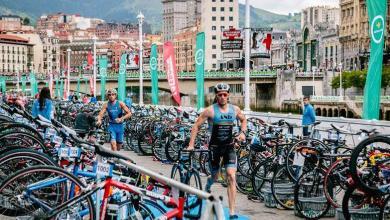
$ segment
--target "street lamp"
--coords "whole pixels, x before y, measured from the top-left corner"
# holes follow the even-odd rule
[[[339,67],[340,74],[338,75],[340,75],[339,79],[340,77],[340,81],[339,85],[340,83],[339,87],[340,85],[339,90],[340,90],[339,95],[340,98],[339,98],[341,102],[343,100],[342,89],[342,62],[341,64],[340,62]]]
[[[245,10],[245,97],[244,101],[245,105],[244,107],[244,111],[250,111],[250,93],[249,95],[250,90],[249,85],[250,87],[250,77],[249,79],[250,71],[250,7],[249,0],[246,0],[245,3],[246,3]]]
[[[312,67],[313,81],[313,98],[315,94],[315,72],[317,68],[316,67]]]
[[[139,99],[139,104],[142,105],[143,105],[143,64],[143,42],[142,25],[144,20],[144,16],[141,11],[138,15],[137,17],[139,24],[139,60],[140,80]]]
[[[65,97],[68,97],[70,93],[70,56],[71,50],[69,47],[67,50],[67,62],[68,60],[67,65],[67,81],[66,86],[67,90],[66,90],[67,92]]]

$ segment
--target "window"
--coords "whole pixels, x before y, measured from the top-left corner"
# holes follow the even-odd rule
[[[221,31],[225,30],[225,26],[222,26],[220,27]]]
[[[216,45],[212,45],[212,49],[216,49]]]
[[[242,94],[243,91],[242,88],[243,85],[241,84],[229,84],[231,92],[232,93],[238,94]]]
[[[212,2],[216,2],[216,0],[212,0]]]
[[[212,30],[215,31],[216,30],[216,26],[212,26]]]
[[[216,11],[216,7],[212,7],[212,11],[215,12]]]
[[[223,8],[222,6],[220,9],[221,12],[224,12],[225,10],[224,6]]]
[[[221,0],[221,2],[224,2],[224,0]]]
[[[216,40],[216,35],[212,35],[212,40]]]
[[[216,21],[216,17],[214,15],[212,18],[212,21]]]
[[[229,16],[229,21],[233,21],[233,17],[231,16]]]
[[[233,2],[233,0],[229,0],[229,2]]]
[[[216,68],[216,64],[212,64],[212,68],[216,69],[214,68]]]
[[[233,12],[233,7],[229,7],[229,11],[232,12]]]
[[[221,16],[220,19],[221,21],[225,21],[225,17]]]
[[[215,59],[216,59],[216,54],[212,54],[212,58]]]

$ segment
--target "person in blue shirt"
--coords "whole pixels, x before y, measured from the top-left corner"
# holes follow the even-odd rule
[[[310,101],[309,97],[304,97],[303,101],[304,105],[302,121],[303,131],[303,136],[309,136],[310,134],[309,129],[309,125],[313,124],[316,120],[315,112],[313,107],[310,103]]]
[[[109,117],[109,125],[108,130],[110,134],[111,138],[111,149],[114,151],[119,151],[123,143],[124,135],[124,126],[123,121],[131,117],[131,113],[127,106],[123,102],[116,100],[117,94],[116,89],[111,89],[107,91],[108,102],[104,104],[98,116],[97,120],[97,124],[99,127],[102,123],[102,119],[106,111]]]
[[[93,93],[90,99],[90,102],[93,103],[97,103],[97,99],[94,95]]]
[[[51,99],[50,91],[48,87],[45,87],[41,89],[41,90],[38,98],[34,101],[32,109],[32,116],[36,118],[39,114],[40,115],[44,117],[49,120],[51,120],[53,116],[53,103]]]
[[[127,107],[130,108],[131,108],[132,103],[132,99],[129,94],[128,95],[124,101]]]

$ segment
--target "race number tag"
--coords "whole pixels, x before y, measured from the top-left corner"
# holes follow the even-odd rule
[[[64,158],[64,157],[68,157],[69,152],[69,148],[59,148],[58,152],[58,156]]]
[[[299,152],[295,152],[293,163],[294,166],[298,166],[302,167],[303,166],[305,161],[305,157],[302,155],[303,154]]]
[[[64,140],[60,137],[55,135],[53,137],[52,135],[51,142],[57,145],[61,145],[63,141]]]
[[[46,132],[45,137],[47,138],[51,138],[51,137],[56,135],[56,133],[57,133],[55,129],[50,128],[46,128]]]
[[[81,152],[79,148],[75,147],[71,147],[70,149],[69,147],[69,157],[75,158],[80,156]]]
[[[102,177],[111,176],[112,174],[112,165],[105,163],[97,163],[96,166],[96,174]]]

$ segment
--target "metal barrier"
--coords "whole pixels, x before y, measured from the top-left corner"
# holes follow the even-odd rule
[[[331,128],[331,124],[342,126],[351,132],[348,134],[346,136],[347,145],[356,146],[357,143],[360,142],[359,136],[355,135],[360,129],[367,129],[376,128],[379,133],[386,134],[390,134],[390,123],[386,121],[371,120],[355,119],[350,119],[341,117],[333,118],[326,117],[322,117],[316,116],[317,121],[321,121],[321,124],[316,127],[321,131],[321,136],[325,132]],[[264,119],[268,122],[274,122],[278,120],[283,119],[287,121],[292,123],[301,124],[302,115],[271,113],[249,112],[244,113],[249,117],[258,117]],[[298,128],[295,128],[294,133],[296,132]],[[298,133],[301,131],[299,129]]]

